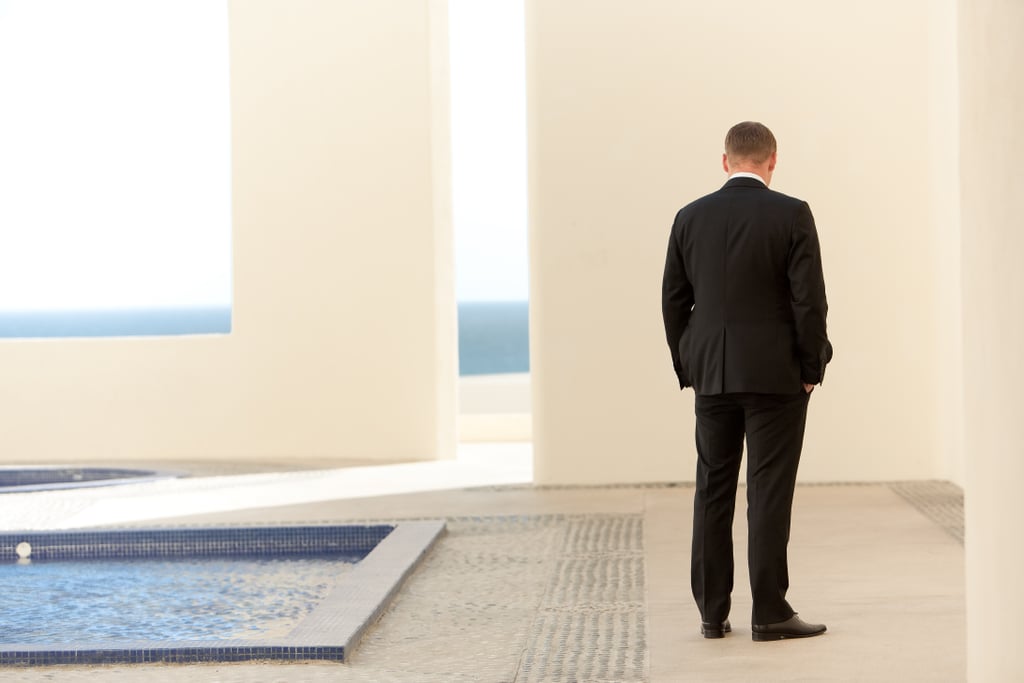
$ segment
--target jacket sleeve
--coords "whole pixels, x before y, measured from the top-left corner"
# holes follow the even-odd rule
[[[808,203],[802,202],[794,224],[789,254],[788,275],[802,382],[809,384],[820,384],[824,377],[825,367],[832,357],[832,346],[827,337],[826,327],[827,305],[819,241],[813,217]]]
[[[692,383],[683,371],[679,351],[679,343],[690,318],[694,302],[693,288],[687,275],[679,242],[681,230],[680,220],[677,216],[669,241],[663,279],[662,296],[662,308],[665,330],[674,370],[682,390]]]

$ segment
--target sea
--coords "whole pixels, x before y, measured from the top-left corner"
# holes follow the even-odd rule
[[[225,334],[231,332],[231,307],[212,307],[206,308],[97,310],[0,312],[0,338],[61,338],[154,336],[200,334]]]
[[[232,328],[231,307],[199,308],[99,311],[0,312],[0,338],[61,338],[228,334]],[[464,376],[529,372],[528,301],[507,302],[458,302],[459,375]]]
[[[463,376],[529,372],[529,338],[528,329],[529,307],[527,301],[507,302],[458,302],[458,330],[459,374]]]

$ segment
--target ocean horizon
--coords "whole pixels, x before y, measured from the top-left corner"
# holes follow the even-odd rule
[[[529,373],[529,305],[527,301],[506,302],[458,302],[458,332],[459,376],[465,376],[492,374]]]
[[[198,335],[209,334],[230,334],[232,327],[232,312],[230,307],[201,308],[0,312],[0,338],[44,339]],[[458,335],[459,375],[464,376],[529,372],[528,301],[508,302],[458,302]]]
[[[0,338],[77,338],[192,335],[197,334],[229,334],[232,328],[232,311],[230,307],[96,310],[0,312]]]

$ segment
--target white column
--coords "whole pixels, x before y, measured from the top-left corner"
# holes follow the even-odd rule
[[[1024,499],[1020,492],[1024,476],[1024,446],[1021,441],[1022,390],[1024,386],[1024,270],[1021,265],[1024,243],[1020,190],[1024,185],[1024,133],[1021,114],[1024,107],[1024,5],[1014,0],[960,0],[960,19],[962,236],[965,397],[966,515],[968,679],[979,683],[1024,680],[1024,661],[1019,654],[1020,613],[1024,610],[1024,583],[1020,580],[1024,557]]]

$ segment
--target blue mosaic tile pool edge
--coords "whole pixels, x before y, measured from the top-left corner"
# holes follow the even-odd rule
[[[184,472],[114,467],[95,467],[71,465],[37,466],[5,466],[0,466],[0,494],[17,493],[101,487],[153,482],[185,476]]]
[[[229,645],[210,646],[199,643],[192,645],[147,645],[136,644],[119,648],[86,645],[80,649],[30,649],[22,646],[15,650],[0,649],[0,666],[10,667],[128,663],[170,663],[233,662],[260,660],[322,660],[343,662],[347,651],[343,646],[318,647],[314,646],[266,644],[257,640]]]
[[[204,532],[221,538],[230,532],[238,532],[244,543],[250,542],[255,532],[266,532],[273,538],[280,538],[283,530],[300,534],[305,530],[322,534],[326,530],[334,530],[339,537],[349,535],[364,542],[368,536],[386,530],[373,548],[351,571],[341,575],[338,582],[325,599],[284,639],[156,642],[92,643],[67,643],[60,647],[42,645],[0,644],[0,666],[24,666],[163,662],[167,663],[224,662],[258,660],[322,660],[342,662],[357,644],[366,628],[379,618],[388,603],[445,530],[444,520],[425,520],[393,524],[242,527],[206,527],[44,532],[0,533],[0,557],[9,558],[8,548],[30,538],[66,542],[68,536],[100,536],[109,545],[116,544],[118,535],[165,533],[202,536]],[[135,555],[114,554],[103,557],[139,557]],[[67,559],[79,559],[80,555],[70,554]]]
[[[46,561],[87,559],[236,556],[270,556],[370,551],[394,529],[394,525],[344,525],[239,527],[137,528],[118,530],[77,530],[0,532],[0,562],[17,560],[19,546],[34,560]]]

